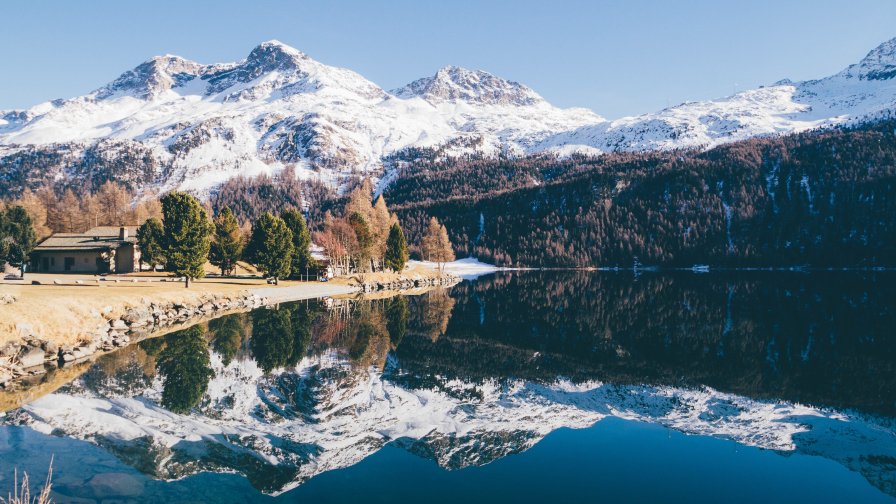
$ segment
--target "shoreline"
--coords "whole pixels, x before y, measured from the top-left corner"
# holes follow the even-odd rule
[[[293,301],[376,292],[399,294],[406,290],[454,285],[461,280],[456,276],[418,267],[399,273],[378,272],[337,278],[329,282],[306,282],[282,281],[277,287],[257,278],[208,278],[191,283],[189,290],[181,282],[171,281],[166,277],[131,275],[102,280],[75,275],[68,276],[28,274],[23,283],[0,283],[0,390],[9,391],[28,381],[40,382],[47,373],[65,369],[142,340],[159,336],[225,315]]]
[[[35,319],[57,316],[64,321],[70,313],[57,313],[50,315],[35,313],[33,319],[15,322],[15,333],[5,335],[5,340],[0,346],[0,390],[13,388],[31,378],[35,380],[51,371],[70,367],[143,340],[159,336],[232,313],[242,312],[290,301],[325,298],[329,296],[357,292],[357,288],[348,284],[323,286],[311,283],[268,288],[247,286],[235,291],[215,292],[211,289],[180,294],[162,291],[159,296],[143,295],[137,299],[123,302],[119,299],[103,307],[97,306],[95,298],[85,302],[83,308],[90,311],[91,316],[79,318],[81,324],[61,333],[48,332],[35,329]],[[0,294],[9,303],[0,307],[0,315],[20,301],[14,296],[10,302],[10,294]]]

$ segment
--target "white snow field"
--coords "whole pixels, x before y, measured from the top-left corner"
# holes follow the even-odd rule
[[[449,66],[390,93],[351,70],[324,65],[297,50],[274,40],[255,47],[244,61],[204,65],[172,55],[154,57],[93,92],[83,96],[45,102],[26,110],[0,111],[0,158],[34,147],[62,153],[53,175],[65,177],[65,162],[96,145],[104,157],[139,148],[154,160],[155,173],[147,185],[160,190],[178,188],[204,194],[234,175],[275,174],[286,166],[293,166],[301,178],[316,178],[337,187],[348,177],[363,174],[387,181],[390,168],[415,155],[409,148],[433,148],[431,155],[442,157],[468,154],[513,156],[544,152],[560,155],[711,146],[761,135],[782,134],[876,118],[892,113],[896,100],[896,38],[872,50],[863,60],[830,77],[800,82],[783,81],[716,100],[686,103],[649,114],[610,121],[585,108],[556,108],[530,88],[481,71]]]

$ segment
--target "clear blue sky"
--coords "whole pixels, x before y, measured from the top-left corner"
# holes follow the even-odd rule
[[[890,0],[621,1],[506,1],[494,0],[340,1],[292,2],[265,0],[253,1],[77,1],[3,0],[0,7],[0,109],[23,108],[50,99],[80,95],[99,87],[153,55],[171,53],[206,63],[240,60],[259,42],[276,38],[327,64],[351,68],[388,90],[452,64],[481,69],[528,85],[558,106],[586,106],[609,118],[652,111],[688,100],[711,99],[787,77],[795,80],[827,76],[856,61],[881,42],[896,36],[896,1]]]

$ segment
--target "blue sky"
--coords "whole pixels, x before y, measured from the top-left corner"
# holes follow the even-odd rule
[[[172,53],[205,63],[240,60],[259,42],[276,38],[327,64],[351,68],[386,89],[397,87],[448,64],[477,68],[529,85],[557,106],[586,106],[609,118],[648,112],[684,101],[719,97],[787,77],[795,80],[827,76],[856,61],[881,42],[896,36],[896,0],[804,1],[640,1],[503,1],[499,0],[339,1],[295,2],[275,1],[82,1],[3,0],[0,4],[0,109],[23,108],[49,99],[75,96],[93,90],[154,55]]]

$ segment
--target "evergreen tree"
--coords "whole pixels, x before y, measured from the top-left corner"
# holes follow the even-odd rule
[[[293,253],[291,265],[291,277],[297,277],[300,275],[306,274],[309,269],[316,270],[315,262],[310,253],[311,235],[304,217],[298,209],[294,208],[286,209],[280,216],[292,233]]]
[[[279,282],[279,278],[289,275],[293,252],[293,240],[292,233],[281,218],[274,216],[266,212],[253,224],[251,237],[247,247],[247,258],[268,277],[273,277],[275,285]]]
[[[12,266],[19,269],[23,279],[25,272],[25,266],[28,262],[28,258],[36,243],[36,235],[31,218],[25,208],[19,205],[15,205],[5,209],[3,221],[3,229],[0,235],[6,243],[6,249],[5,260]]]
[[[137,239],[140,252],[140,269],[142,270],[143,263],[147,263],[154,272],[156,266],[164,261],[163,249],[164,231],[161,221],[155,218],[150,218],[141,225],[137,231]]]
[[[9,241],[6,236],[5,216],[5,212],[0,211],[0,272],[2,272],[6,263],[9,250]]]
[[[242,255],[243,245],[241,230],[238,222],[229,207],[225,206],[219,213],[214,223],[215,229],[214,241],[211,246],[209,260],[214,265],[220,267],[223,276],[233,274],[237,262]]]
[[[402,229],[397,222],[391,226],[386,244],[386,248],[384,260],[385,267],[397,272],[403,271],[409,257],[406,240]]]
[[[162,209],[164,217],[164,253],[168,270],[176,275],[186,277],[185,287],[189,287],[190,279],[202,278],[204,274],[204,267],[209,253],[213,228],[204,209],[197,199],[187,193],[179,192],[172,192],[162,198]]]

